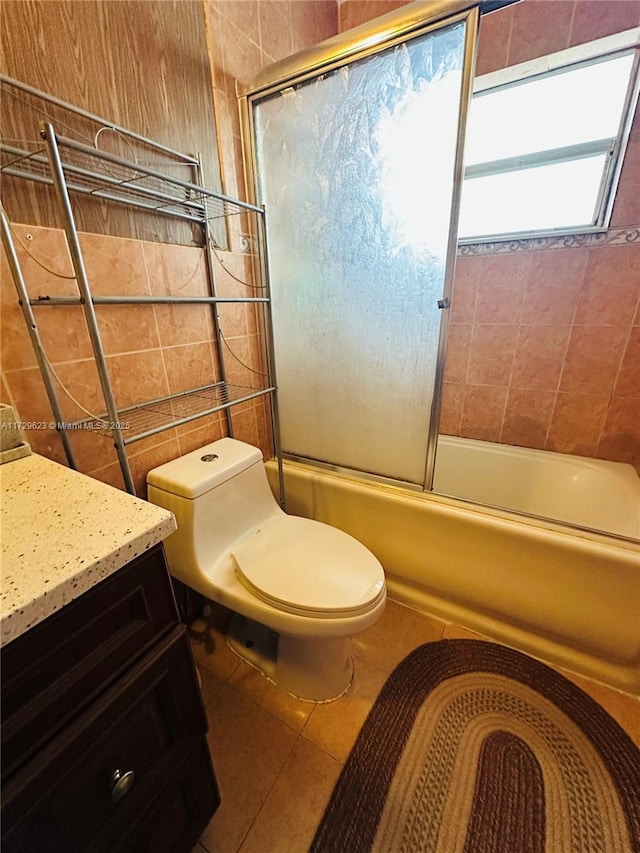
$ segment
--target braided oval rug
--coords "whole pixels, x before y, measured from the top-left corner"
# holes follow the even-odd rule
[[[453,640],[424,644],[409,655],[390,676],[368,716],[340,776],[311,847],[312,853],[360,853],[365,850],[401,853],[640,853],[640,751],[620,726],[587,694],[550,668],[519,652],[491,643],[472,640]]]

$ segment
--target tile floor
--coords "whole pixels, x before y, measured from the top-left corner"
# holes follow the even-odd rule
[[[217,605],[203,639],[192,639],[195,660],[203,679],[202,689],[209,721],[209,743],[221,794],[221,804],[192,853],[306,853],[341,769],[370,708],[391,671],[412,649],[426,642],[457,638],[482,638],[468,630],[441,621],[390,600],[378,624],[352,639],[355,669],[354,682],[345,697],[323,706],[295,699],[265,679],[228,649],[223,632],[229,613]],[[579,676],[560,670],[600,703],[640,745],[640,700]]]

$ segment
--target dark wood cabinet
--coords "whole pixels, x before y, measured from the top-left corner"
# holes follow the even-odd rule
[[[137,851],[189,853],[219,803],[219,797],[206,741],[207,723],[185,630],[178,618],[162,550],[159,545],[3,649],[3,755],[2,850],[6,853],[46,850],[50,853]]]

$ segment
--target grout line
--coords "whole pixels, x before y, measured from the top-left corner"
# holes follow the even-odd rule
[[[510,13],[509,29],[507,37],[507,43],[506,60],[505,67],[507,67],[513,63],[510,60],[511,43],[514,25],[514,21],[516,10],[512,7],[510,7],[511,15]]]
[[[158,340],[161,360],[164,377],[164,381],[167,395],[170,393],[168,374],[163,351],[162,342],[156,309],[156,305],[152,305],[154,319],[156,327],[156,332]],[[142,245],[142,251],[143,261],[147,277],[147,281],[149,293],[152,293],[151,280],[144,243]]]
[[[577,325],[575,321],[585,280],[590,258],[591,247],[587,247],[587,255],[583,266],[581,279],[577,290],[575,304],[569,325],[569,332],[562,357],[561,368],[559,372],[558,379],[554,393],[555,395],[547,427],[543,449],[549,450],[548,446],[558,402],[561,392],[562,379],[565,372],[567,356],[569,350],[574,329]],[[551,449],[550,452],[562,452]]]
[[[517,323],[518,330],[514,347],[511,359],[511,366],[509,371],[509,375],[506,387],[507,392],[503,409],[498,441],[503,442],[503,435],[505,427],[506,416],[512,391],[517,391],[523,389],[514,388],[513,381],[516,360],[525,324],[523,322],[524,310],[528,285],[531,279],[533,263],[531,255],[521,287],[521,301]]]
[[[474,336],[474,332],[476,325],[476,317],[479,294],[484,272],[484,256],[480,256],[479,267],[474,296],[473,303],[470,313],[470,333],[468,347],[467,358],[464,375],[464,381],[462,385],[464,389],[462,403],[460,407],[460,413],[457,434],[462,436],[463,424],[464,424],[469,388],[472,387],[468,380],[468,370],[472,343]]]
[[[576,12],[577,10],[577,2],[574,2],[571,16],[568,29],[567,38],[567,42],[566,46],[567,48],[572,45],[573,37],[573,30]]]
[[[248,36],[245,30],[241,29],[233,19],[233,18],[224,12],[224,3],[219,3],[218,6],[220,17],[225,19],[226,22],[252,45],[260,51],[262,52],[261,44],[258,43]],[[258,38],[261,43],[261,31],[259,19],[259,14],[258,16]]]
[[[241,840],[238,851],[242,848],[258,818],[266,804],[278,780],[282,774],[285,766],[291,756],[300,736],[299,734],[293,742],[289,751],[286,755],[282,764],[275,776],[256,812],[251,822]],[[263,710],[267,710],[258,705]]]
[[[600,446],[605,436],[606,425],[611,408],[617,386],[622,370],[626,354],[630,344],[633,327],[634,326],[630,325],[624,346],[623,346],[620,359],[616,373],[615,378],[612,383],[607,410],[603,422],[601,430],[596,443],[595,453],[597,458],[600,451]]]

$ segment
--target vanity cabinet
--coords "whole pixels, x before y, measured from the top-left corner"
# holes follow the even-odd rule
[[[157,545],[2,649],[3,726],[2,731],[2,850],[6,853],[101,851],[105,853],[183,853],[190,852],[220,801],[206,740],[207,723],[184,625],[180,625],[161,545]]]

